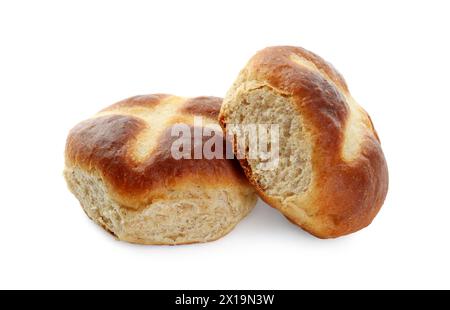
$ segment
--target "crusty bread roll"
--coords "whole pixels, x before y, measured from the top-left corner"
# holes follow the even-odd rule
[[[211,241],[219,238],[229,232],[255,205],[257,196],[245,177],[239,164],[233,159],[190,159],[182,158],[177,160],[172,156],[171,147],[177,137],[170,132],[174,124],[179,123],[187,124],[188,129],[194,131],[194,116],[202,116],[203,128],[216,126],[221,134],[217,136],[212,135],[217,142],[224,143],[222,131],[217,122],[217,118],[222,99],[213,97],[202,97],[187,99],[169,95],[148,95],[133,97],[115,104],[73,128],[68,137],[66,145],[64,174],[70,189],[78,199],[87,215],[93,220],[120,239],[134,243],[151,244],[181,244]],[[206,142],[211,137],[202,137],[199,144],[192,147],[192,152]]]
[[[354,232],[370,224],[382,205],[386,195],[388,186],[388,171],[378,136],[368,115],[353,99],[342,76],[329,64],[317,55],[298,47],[281,46],[267,48],[257,53],[248,63],[242,71],[224,99],[219,117],[219,121],[224,129],[231,124],[279,124],[279,162],[274,170],[262,170],[258,168],[263,159],[251,158],[247,154],[239,160],[249,179],[254,185],[260,195],[267,203],[281,211],[289,220],[316,236],[323,238],[337,237]]]

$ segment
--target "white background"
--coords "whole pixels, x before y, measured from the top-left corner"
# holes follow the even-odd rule
[[[449,120],[450,24],[448,1],[291,1],[191,1],[1,1],[0,6],[0,165],[0,288],[94,288],[197,289],[450,288]],[[241,68],[256,51],[270,45],[298,45],[313,51],[332,63],[344,75],[355,98],[371,115],[382,141],[390,172],[390,189],[384,206],[371,226],[355,234],[334,240],[318,240],[286,221],[279,213],[262,203],[226,237],[212,243],[183,246],[139,246],[117,241],[92,223],[67,189],[62,175],[65,138],[71,127],[106,106],[129,96],[159,92],[188,96],[208,95],[223,96]]]

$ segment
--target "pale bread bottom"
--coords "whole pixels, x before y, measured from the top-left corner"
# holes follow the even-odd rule
[[[80,168],[74,168],[66,167],[64,174],[70,189],[80,202],[87,215],[98,224],[121,240],[142,244],[165,244],[169,245],[194,243],[212,241],[224,236],[234,228],[236,224],[250,212],[256,203],[257,195],[250,189],[242,189],[238,186],[218,188],[212,188],[193,186],[182,191],[171,191],[165,199],[159,199],[144,207],[137,210],[120,206],[110,195],[104,182],[99,174],[88,172]]]

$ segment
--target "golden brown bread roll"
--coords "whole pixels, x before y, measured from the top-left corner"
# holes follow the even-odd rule
[[[219,121],[225,130],[232,124],[279,124],[279,161],[275,169],[262,171],[259,167],[262,159],[249,157],[247,153],[240,161],[249,179],[266,202],[279,210],[291,221],[316,236],[323,238],[337,237],[354,232],[370,224],[382,205],[386,195],[388,186],[388,174],[387,167],[378,136],[368,115],[356,102],[350,94],[343,78],[333,67],[318,56],[302,48],[286,46],[266,48],[255,55],[241,72],[224,99],[220,114]]]
[[[217,126],[221,134],[213,138],[224,144],[222,130],[216,122],[222,99],[213,97],[202,97],[187,99],[169,95],[149,95],[133,97],[115,104],[74,127],[69,134],[66,145],[64,174],[70,189],[78,199],[87,215],[93,220],[122,240],[145,244],[180,244],[202,242],[214,240],[226,234],[255,206],[256,194],[246,179],[237,161],[225,159],[176,159],[172,156],[171,147],[177,138],[172,135],[171,129],[175,123],[184,123],[190,130],[194,130],[194,116],[201,116],[204,128]],[[195,147],[202,147],[206,140],[203,136],[200,145],[196,145],[189,153],[194,152]]]

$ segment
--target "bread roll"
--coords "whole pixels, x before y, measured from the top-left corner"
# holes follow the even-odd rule
[[[224,99],[219,116],[219,121],[225,130],[232,124],[279,124],[279,164],[273,170],[260,170],[259,165],[263,159],[249,157],[247,152],[240,162],[248,178],[254,185],[262,199],[279,210],[291,221],[317,237],[324,238],[337,237],[354,232],[370,224],[382,205],[388,189],[388,170],[378,137],[369,116],[353,99],[342,76],[328,63],[318,56],[300,47],[281,46],[266,48],[255,55],[241,72]]]
[[[172,126],[177,123],[187,124],[189,132],[197,130],[194,126],[194,116],[202,117],[203,129],[217,127],[221,134],[213,136],[218,145],[224,143],[222,131],[216,120],[222,100],[214,97],[202,97],[187,99],[169,95],[148,95],[133,97],[115,104],[76,126],[71,130],[66,143],[64,174],[70,189],[79,201],[87,215],[94,221],[121,240],[144,244],[183,244],[215,240],[228,233],[255,206],[256,194],[246,179],[238,163],[233,159],[201,159],[187,158],[175,159],[170,148],[178,137],[172,135]],[[202,146],[212,137],[201,137],[200,143],[191,148],[186,157]],[[195,143],[193,135],[188,142]]]

